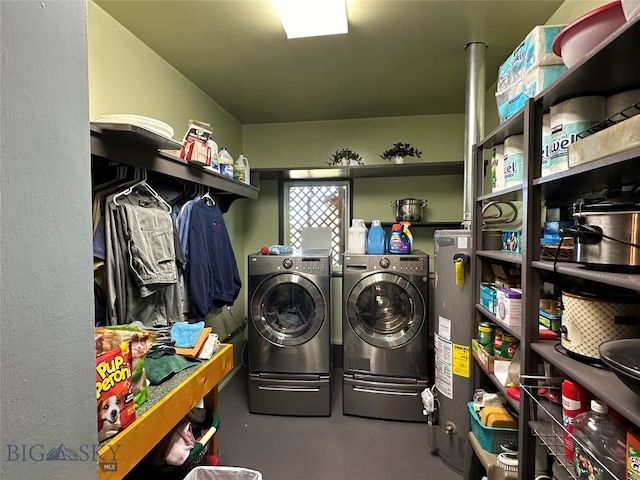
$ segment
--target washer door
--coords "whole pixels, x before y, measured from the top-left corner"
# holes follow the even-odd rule
[[[359,281],[353,288],[348,296],[346,303],[346,313],[350,326],[359,337],[370,345],[385,348],[392,348],[401,346],[412,340],[421,329],[424,318],[424,301],[419,291],[410,281],[403,277],[392,273],[374,273]]]
[[[256,329],[266,340],[277,345],[288,346],[295,346],[303,344],[315,336],[321,328],[327,316],[327,304],[321,292],[315,284],[308,279],[296,274],[288,273],[273,276],[261,283],[255,292],[251,300],[251,318]]]

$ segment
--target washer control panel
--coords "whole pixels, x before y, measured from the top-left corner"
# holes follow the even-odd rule
[[[375,271],[394,271],[412,274],[425,274],[429,267],[428,259],[428,255],[385,255],[383,256],[375,256],[370,263],[370,268]]]

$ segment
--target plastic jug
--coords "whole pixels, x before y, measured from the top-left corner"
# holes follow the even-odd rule
[[[234,165],[234,179],[241,182],[248,184],[250,183],[250,173],[249,175],[250,170],[248,161],[246,157],[241,154]]]
[[[213,171],[220,174],[220,170],[218,161],[218,157],[219,153],[217,143],[213,139],[209,139],[207,144],[211,151],[211,165],[206,166],[205,168]]]
[[[385,254],[385,246],[386,234],[383,228],[382,228],[380,220],[373,220],[367,236],[367,254]]]
[[[218,161],[220,173],[224,176],[234,178],[234,172],[233,159],[225,147],[222,147],[218,155]]]
[[[388,241],[388,252],[394,254],[405,254],[410,253],[411,249],[410,242],[408,236],[404,232],[401,224],[397,223],[394,225]]]
[[[366,250],[367,230],[362,219],[352,219],[352,225],[348,231],[348,252],[351,254],[365,254]]]
[[[626,430],[624,426],[608,414],[608,406],[604,402],[597,400],[591,400],[591,411],[579,414],[575,419],[573,428],[574,444],[574,465],[577,478],[624,479],[626,466]]]

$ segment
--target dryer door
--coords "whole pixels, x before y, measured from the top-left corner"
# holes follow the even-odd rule
[[[358,336],[367,343],[377,347],[390,348],[402,346],[412,340],[420,330],[425,317],[425,302],[417,288],[406,278],[392,273],[384,272],[370,275],[357,282],[350,292],[346,301],[346,311],[348,320],[351,327]]]
[[[311,281],[305,277],[292,273],[286,273],[273,276],[261,283],[256,290],[251,300],[251,318],[256,329],[265,339],[275,344],[285,346],[294,346],[303,344],[315,336],[321,328],[327,317],[328,306],[324,297],[318,287]]]

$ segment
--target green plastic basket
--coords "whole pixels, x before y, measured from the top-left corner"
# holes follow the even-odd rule
[[[473,406],[473,402],[468,402],[468,406],[470,414],[472,432],[484,450],[491,453],[501,453],[502,451],[500,445],[505,443],[517,441],[518,429],[504,428],[488,427],[482,424]]]

